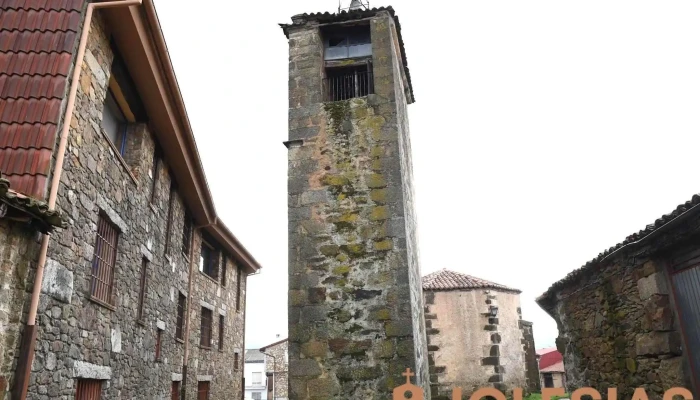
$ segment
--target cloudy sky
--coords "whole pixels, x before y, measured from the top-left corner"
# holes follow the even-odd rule
[[[372,6],[393,5],[399,15],[417,102],[409,107],[422,267],[424,275],[444,267],[522,289],[523,317],[534,322],[536,345],[541,348],[553,344],[558,332],[554,323],[533,301],[554,282],[700,191],[700,23],[700,1],[598,0],[396,1],[374,0]],[[287,137],[288,44],[278,24],[288,22],[295,13],[337,10],[337,0],[304,0],[206,1],[156,0],[157,10],[220,216],[265,268],[260,275],[249,277],[246,348],[256,348],[274,341],[277,333],[286,338],[287,244],[287,152],[282,143]]]

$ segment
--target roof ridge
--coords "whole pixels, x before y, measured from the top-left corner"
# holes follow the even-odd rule
[[[501,284],[461,272],[451,270],[443,267],[441,270],[435,271],[423,277],[422,282],[423,289],[428,290],[447,290],[468,289],[489,288],[499,290],[521,293],[519,289],[512,288]]]

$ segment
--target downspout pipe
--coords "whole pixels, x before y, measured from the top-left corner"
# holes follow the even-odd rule
[[[80,76],[93,14],[95,9],[99,9],[121,7],[138,6],[142,4],[142,0],[119,0],[97,3],[89,3],[86,12],[70,87],[56,158],[50,189],[48,204],[49,210],[55,210],[65,156],[71,122],[74,110]],[[12,396],[13,400],[26,400],[35,347],[36,337],[36,318],[48,248],[50,238],[50,234],[44,234],[42,240],[27,322],[23,336],[20,351],[15,386]]]
[[[276,398],[276,357],[273,355],[265,352],[260,349],[260,352],[265,355],[273,358],[273,362],[272,381],[272,399],[267,399],[270,400],[275,400]]]

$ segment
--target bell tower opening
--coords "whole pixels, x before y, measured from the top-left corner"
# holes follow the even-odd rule
[[[351,98],[362,97],[374,93],[374,86],[372,70],[372,48],[370,28],[369,24],[347,26],[343,25],[327,27],[321,31],[324,45],[324,64],[325,68],[324,89],[324,101],[330,102],[346,100]]]

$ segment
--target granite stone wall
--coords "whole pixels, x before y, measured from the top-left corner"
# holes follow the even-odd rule
[[[664,391],[672,387],[681,386],[692,389],[691,372],[682,342],[681,326],[671,289],[670,272],[678,260],[693,260],[688,254],[696,251],[700,221],[697,217],[674,226],[672,230],[659,234],[636,247],[620,251],[603,262],[592,266],[573,280],[566,280],[549,290],[538,302],[556,320],[559,330],[557,347],[563,355],[566,372],[566,383],[569,390],[581,387],[594,387],[604,395],[608,387],[618,387],[620,397],[630,397],[637,386],[645,388],[650,399],[661,399]],[[688,315],[688,321],[697,317]]]
[[[180,292],[188,296],[190,327],[190,362],[188,368],[187,398],[196,398],[197,380],[211,381],[211,400],[221,400],[241,397],[244,302],[237,308],[237,267],[231,257],[227,259],[227,286],[197,271],[200,252],[200,232],[195,230],[195,244],[189,256],[196,260],[192,294],[188,293],[190,261],[182,252],[184,211],[183,199],[175,192],[169,250],[165,249],[171,177],[167,153],[155,175],[153,171],[155,138],[147,123],[130,124],[125,156],[121,157],[101,129],[103,103],[107,93],[113,56],[104,22],[97,11],[91,28],[74,111],[57,205],[67,216],[70,226],[51,235],[43,292],[38,309],[36,354],[33,362],[28,399],[74,399],[77,378],[97,378],[102,380],[102,398],[170,399],[172,381],[181,381],[184,343],[175,338],[178,296]],[[6,302],[24,289],[27,303],[34,275],[26,271],[39,255],[35,237],[3,224],[0,229],[3,257],[4,279],[16,286],[2,292],[2,303],[21,309],[22,303]],[[112,305],[102,304],[91,299],[90,290],[98,217],[102,212],[119,230]],[[2,374],[6,380],[9,360],[17,350],[15,310],[0,309],[0,323],[4,317],[13,324],[2,324],[3,345]],[[213,308],[212,349],[199,348],[201,306]],[[148,263],[143,318],[137,321],[141,270],[144,260]],[[224,315],[224,347],[219,351],[219,315]],[[156,360],[156,342],[160,331],[162,355]],[[236,351],[240,353],[238,370],[233,365]],[[151,190],[154,178],[156,191],[151,203]],[[241,277],[241,290],[245,291],[245,273]]]
[[[289,303],[290,399],[351,399],[384,398],[405,379],[400,374],[408,367],[417,372],[416,383],[428,387],[427,355],[413,206],[404,79],[396,45],[396,32],[393,20],[388,13],[380,12],[370,19],[375,94],[345,101],[323,103],[322,89],[323,53],[321,36],[317,25],[312,22],[289,29],[290,60],[289,161]]]
[[[36,264],[36,256],[39,250],[38,233],[27,225],[0,219],[0,355],[0,399],[5,399],[14,380],[15,357],[21,341],[21,334],[24,326],[21,317],[26,304],[29,300],[27,293],[31,291],[31,284],[28,278]]]
[[[523,338],[522,339],[523,350],[525,358],[526,387],[523,387],[525,393],[538,393],[541,389],[541,385],[539,371],[539,364],[537,358],[536,349],[534,340],[533,325],[531,321],[520,320],[520,326]]]
[[[265,348],[265,353],[274,356],[274,359],[266,355],[266,373],[274,373],[274,400],[283,400],[288,398],[288,374],[289,370],[288,353],[288,339],[282,342]]]

